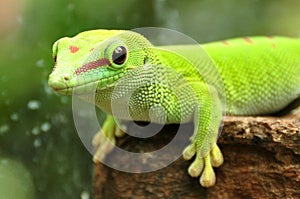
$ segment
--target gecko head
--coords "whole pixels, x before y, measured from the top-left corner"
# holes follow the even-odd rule
[[[89,31],[83,32],[71,38],[67,37],[62,38],[55,42],[53,46],[53,57],[55,61],[55,65],[52,72],[49,76],[48,84],[55,92],[66,95],[70,95],[75,91],[79,94],[83,94],[94,91],[106,89],[114,86],[118,80],[124,76],[131,69],[144,65],[149,50],[151,46],[150,42],[140,34],[131,31],[115,30],[93,30]]]

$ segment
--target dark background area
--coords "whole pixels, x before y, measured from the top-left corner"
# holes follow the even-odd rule
[[[92,176],[92,157],[84,147],[76,133],[72,116],[71,97],[58,96],[51,91],[47,84],[47,78],[54,64],[51,51],[52,45],[59,37],[72,36],[82,31],[90,29],[127,29],[150,26],[169,28],[179,31],[195,39],[200,43],[239,36],[266,35],[300,36],[300,0],[250,0],[246,1],[234,0],[221,1],[213,0],[153,0],[149,1],[133,0],[116,0],[112,1],[96,0],[83,1],[77,0],[55,0],[49,1],[27,0],[0,0],[0,129],[0,171],[4,177],[0,179],[0,185],[5,183],[1,181],[15,172],[14,177],[15,181],[11,183],[11,189],[21,193],[13,198],[49,198],[91,198]],[[0,199],[7,198],[6,192],[10,189],[0,188]],[[24,186],[25,192],[17,186]],[[19,172],[21,166],[25,172]]]

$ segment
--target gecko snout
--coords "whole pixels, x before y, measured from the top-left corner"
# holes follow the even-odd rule
[[[66,74],[62,74],[58,75],[57,72],[52,72],[54,73],[51,73],[48,80],[48,84],[51,88],[53,90],[57,92],[58,92],[67,88],[70,87],[71,78],[70,75]]]

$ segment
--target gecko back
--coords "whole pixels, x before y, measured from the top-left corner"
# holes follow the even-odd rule
[[[253,37],[251,38],[241,38],[224,41],[205,44],[204,48],[213,59],[222,77],[226,94],[226,112],[230,114],[239,115],[248,115],[271,114],[282,110],[300,97],[300,39],[280,37]]]

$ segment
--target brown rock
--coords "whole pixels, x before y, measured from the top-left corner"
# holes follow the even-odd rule
[[[300,198],[300,113],[289,115],[285,117],[243,117],[229,116],[224,119],[224,126],[220,137],[218,143],[223,153],[225,161],[221,167],[215,169],[217,180],[216,185],[210,188],[201,188],[197,179],[189,177],[186,171],[190,162],[186,161],[180,158],[165,168],[155,171],[147,173],[128,173],[112,169],[100,163],[95,165],[94,174],[94,199],[119,198],[220,198]],[[173,138],[178,126],[176,125],[168,125],[159,134],[147,139],[139,139],[128,137],[119,139],[118,146],[126,150],[137,152],[148,151],[152,151],[163,146]],[[126,165],[128,156],[117,157]],[[191,124],[186,126],[188,131],[192,132]]]

